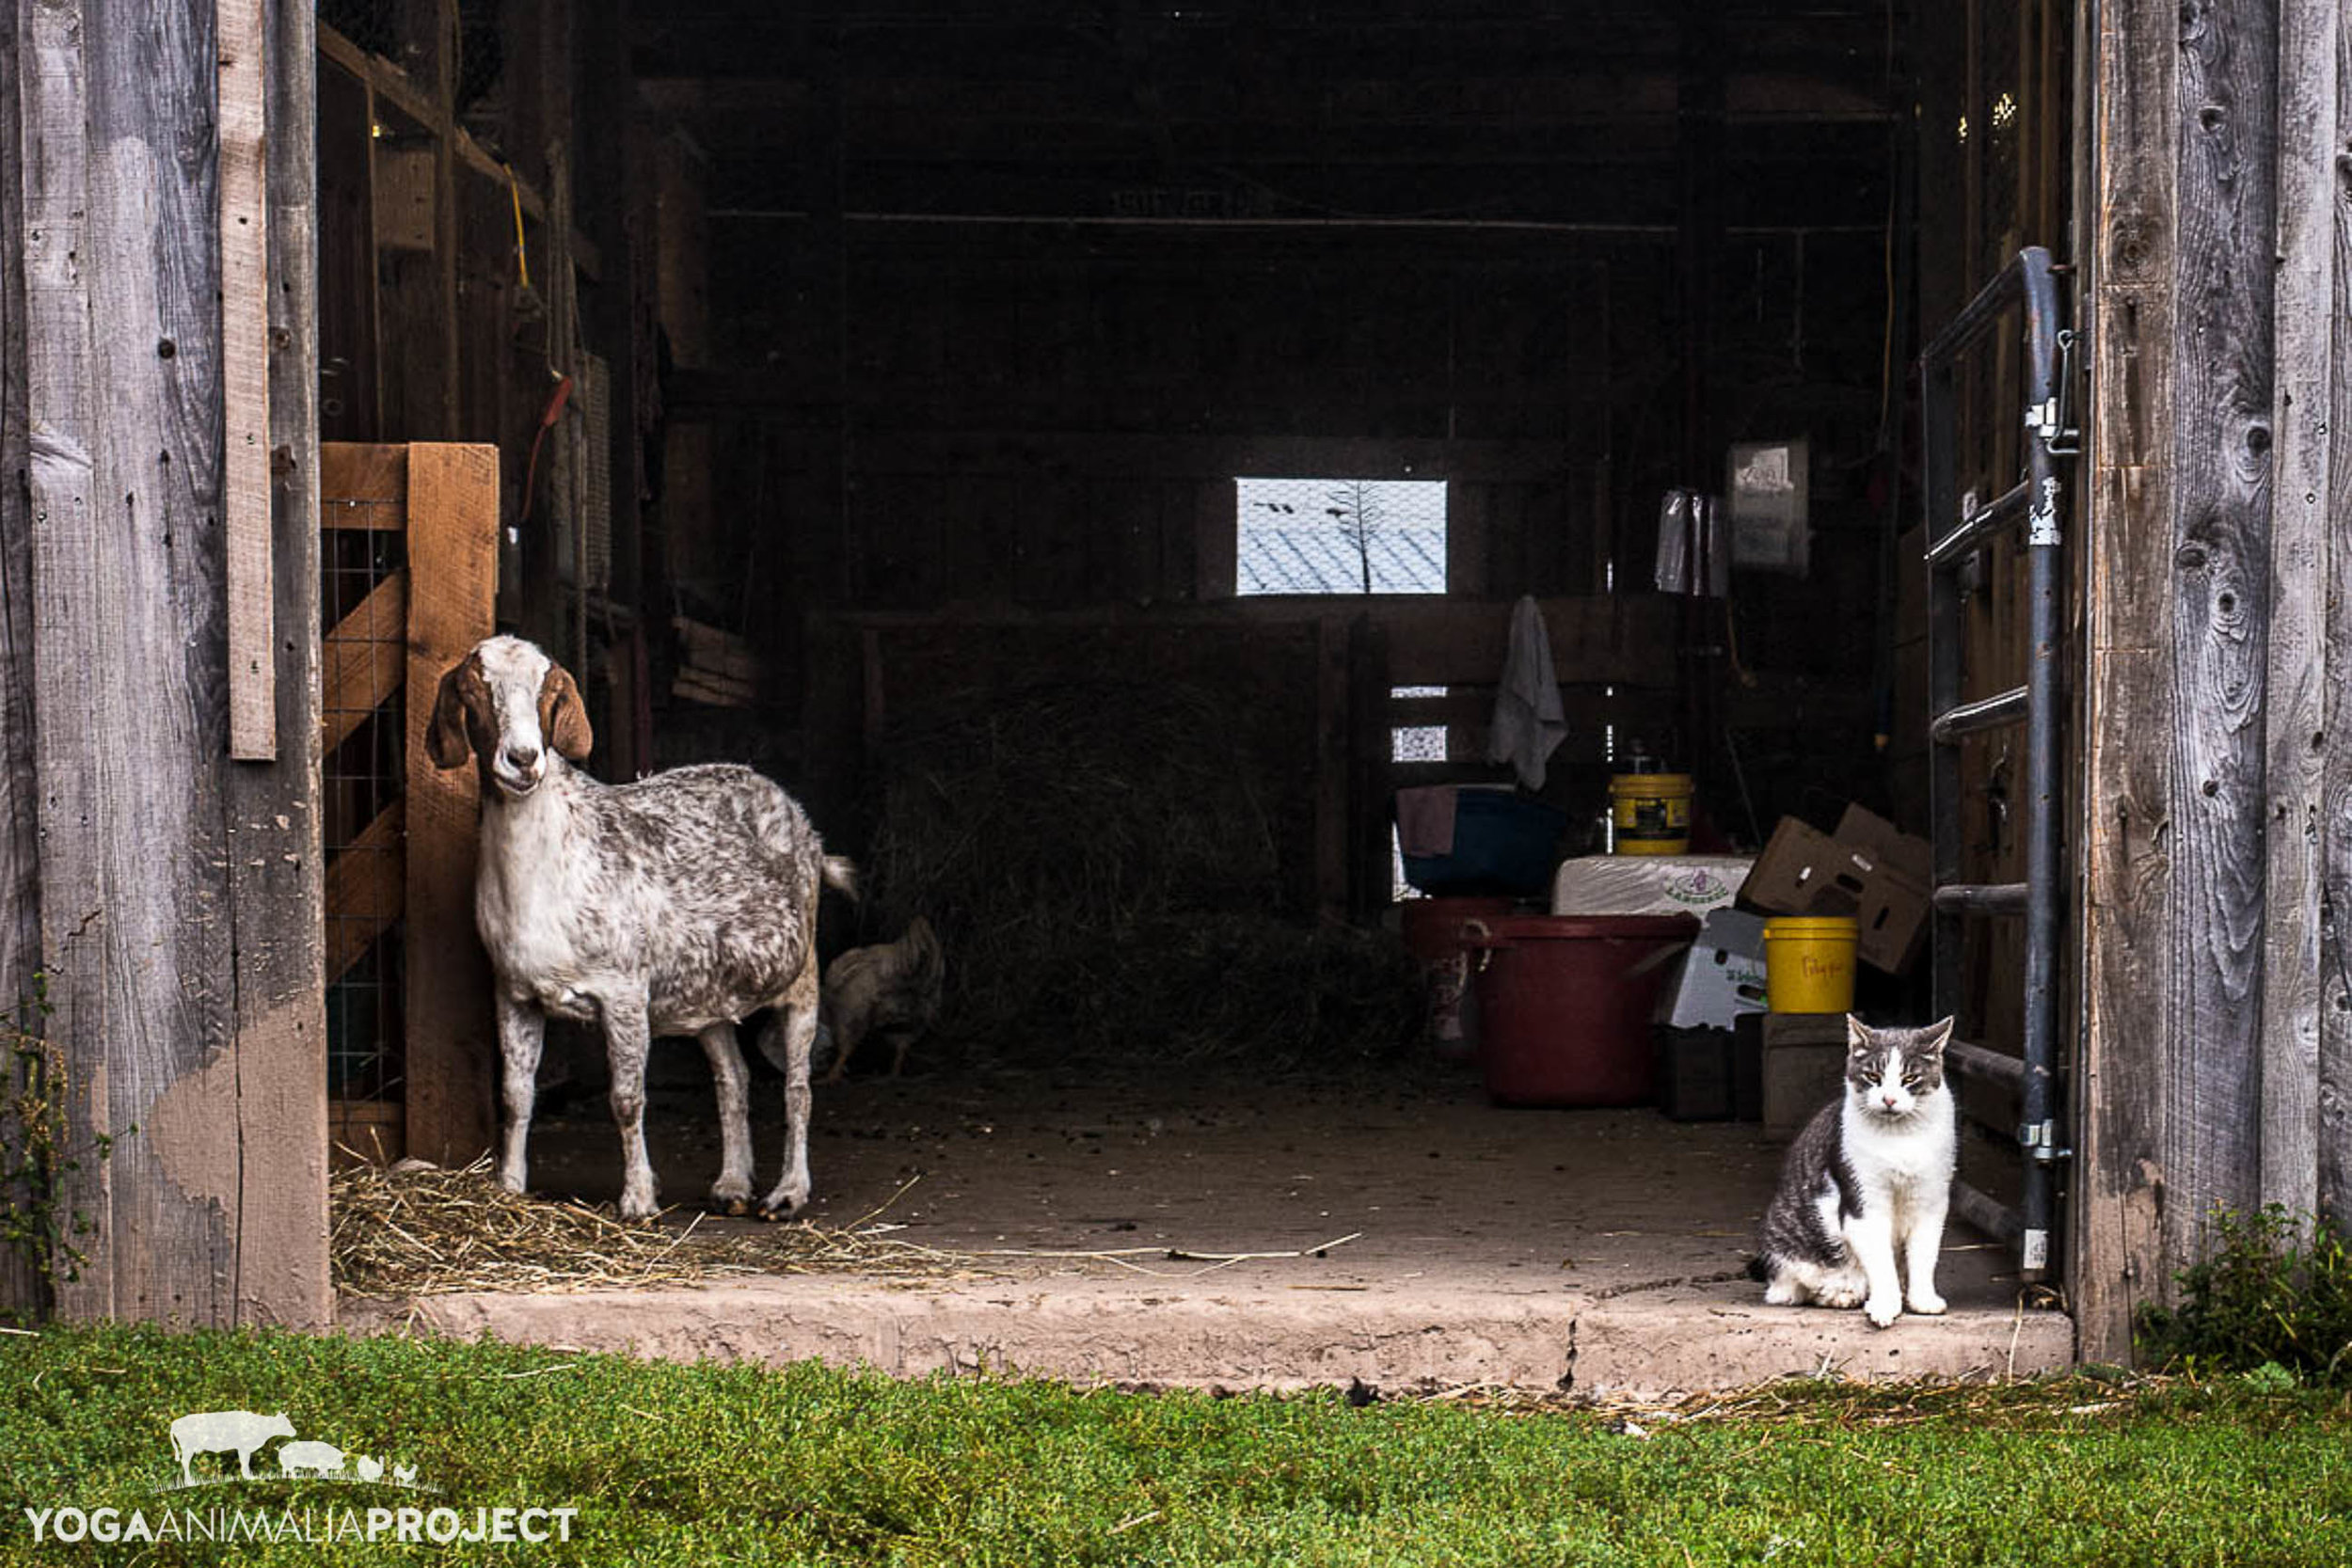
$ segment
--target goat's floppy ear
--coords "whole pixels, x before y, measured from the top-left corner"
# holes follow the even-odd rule
[[[427,752],[437,767],[446,770],[463,766],[472,755],[466,721],[466,678],[474,662],[470,656],[445,673],[440,682],[431,721],[426,729]]]
[[[580,690],[570,673],[560,665],[551,663],[542,684],[540,695],[540,719],[542,734],[556,752],[571,762],[584,761],[591,753],[595,737]]]

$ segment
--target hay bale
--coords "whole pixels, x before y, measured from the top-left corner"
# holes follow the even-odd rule
[[[950,962],[941,1033],[981,1056],[1072,1055],[1232,1057],[1278,1065],[1402,1050],[1420,1018],[1419,979],[1391,939],[1327,926],[1284,906],[1285,861],[1265,801],[1279,791],[1239,736],[1230,701],[1183,683],[1090,679],[1035,683],[914,714],[884,736],[882,807],[867,862],[880,922],[893,931],[920,912],[939,930]]]

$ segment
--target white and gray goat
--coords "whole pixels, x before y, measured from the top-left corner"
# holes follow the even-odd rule
[[[443,676],[427,738],[431,758],[444,769],[477,763],[483,801],[475,913],[493,967],[506,1117],[499,1180],[511,1192],[526,1186],[526,1148],[546,1016],[602,1023],[610,1059],[612,1107],[624,1152],[623,1217],[644,1218],[658,1208],[643,1128],[646,1058],[653,1037],[695,1035],[714,1069],[722,1125],[723,1164],[710,1198],[731,1213],[749,1209],[753,1173],[744,1066],[734,1025],[759,1009],[774,1009],[762,1050],[785,1068],[787,1148],[781,1180],[758,1208],[764,1218],[799,1211],[812,1190],[806,1156],[810,1058],[820,1000],[815,929],[822,882],[854,893],[850,863],[827,855],[802,808],[776,784],[739,765],[681,767],[629,784],[607,785],[568,766],[588,756],[594,736],[575,679],[534,644],[509,636],[487,639]]]

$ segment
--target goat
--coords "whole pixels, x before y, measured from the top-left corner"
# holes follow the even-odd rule
[[[820,1033],[831,1037],[835,1053],[825,1082],[836,1082],[845,1076],[851,1054],[865,1038],[876,1035],[894,1045],[891,1076],[899,1076],[910,1046],[933,1025],[940,1010],[945,964],[941,947],[928,920],[918,914],[897,942],[860,947],[839,955],[824,971],[821,989]]]
[[[811,1194],[806,1150],[810,1059],[820,1001],[815,931],[821,883],[855,894],[854,869],[825,853],[803,809],[778,784],[739,765],[699,765],[673,769],[628,784],[606,785],[571,767],[588,756],[594,736],[575,679],[534,644],[509,636],[487,639],[442,677],[428,735],[428,754],[443,769],[476,762],[482,787],[476,922],[492,960],[506,1118],[498,1179],[509,1192],[525,1190],[526,1147],[547,1016],[602,1023],[611,1068],[611,1104],[623,1149],[622,1217],[639,1219],[656,1213],[656,1188],[643,1132],[645,1066],[652,1037],[695,1035],[715,1072],[723,1135],[722,1172],[710,1190],[713,1203],[736,1214],[749,1210],[753,1172],[744,1066],[734,1026],[755,1011],[773,1008],[761,1049],[785,1066],[787,1149],[781,1179],[757,1210],[770,1220],[798,1212]]]

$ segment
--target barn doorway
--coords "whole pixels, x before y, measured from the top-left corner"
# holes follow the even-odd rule
[[[1516,783],[1486,746],[1516,602],[1532,596],[1547,623],[1565,732],[1534,797],[1558,815],[1550,859],[1605,853],[1610,780],[1638,755],[1695,781],[1692,848],[1753,859],[1784,817],[1828,829],[1850,804],[1912,832],[1929,817],[1918,448],[1908,372],[1923,339],[2027,243],[2068,249],[2074,38],[2056,4],[1385,8],[1376,20],[1291,7],[1008,7],[965,19],[859,2],[786,13],[718,0],[644,7],[324,4],[321,131],[323,434],[335,440],[494,442],[499,451],[496,624],[538,640],[582,676],[608,781],[694,760],[747,760],[785,783],[870,879],[864,903],[826,907],[826,949],[890,940],[922,914],[948,946],[947,1004],[901,1080],[863,1069],[818,1098],[819,1216],[930,1227],[945,1246],[1108,1252],[1105,1240],[1281,1252],[1369,1227],[1323,1259],[1348,1292],[1413,1275],[1595,1303],[1637,1285],[1731,1307],[1742,1245],[1779,1154],[1756,1121],[1673,1121],[1656,1108],[1495,1110],[1470,1065],[1430,1048],[1422,976],[1398,941],[1397,791]],[[595,1039],[550,1051],[540,1180],[594,1201],[617,1183]],[[717,1155],[699,1053],[657,1054],[655,1157],[671,1198],[691,1198]],[[1955,1230],[1956,1298],[2007,1333],[2025,1290],[1998,1240]],[[1722,578],[1663,571],[1675,496],[1725,497]],[[1857,1007],[1885,1021],[1925,1016],[1916,959],[1863,973]],[[2012,544],[1993,540],[1969,612],[2006,648]],[[2010,998],[1996,952],[1965,1027],[1997,1053]],[[1966,763],[1973,820],[1991,825],[2011,779],[1991,747]],[[1969,478],[1988,494],[2016,445],[1987,413]],[[447,1064],[451,1101],[488,1107],[486,1062]],[[1729,504],[1772,452],[1782,480],[1771,513]],[[1990,881],[2014,846],[1988,826],[1965,852]],[[761,1163],[777,1147],[773,1084],[762,1081]]]

